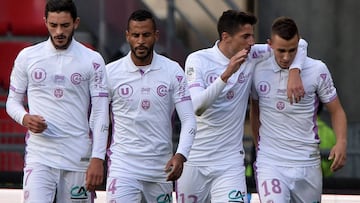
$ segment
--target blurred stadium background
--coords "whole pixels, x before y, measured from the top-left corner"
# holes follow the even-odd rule
[[[299,27],[301,36],[309,43],[308,52],[309,56],[323,60],[328,66],[331,72],[341,100],[348,117],[348,135],[347,164],[343,169],[324,179],[324,194],[332,194],[353,195],[360,194],[360,110],[360,94],[356,93],[360,85],[360,61],[356,59],[356,48],[360,43],[358,20],[360,16],[360,0],[346,0],[342,1],[332,0],[294,0],[290,1],[276,0],[129,0],[75,0],[81,20],[79,29],[75,32],[75,37],[87,46],[99,51],[104,57],[106,62],[110,62],[126,54],[129,50],[125,37],[128,16],[135,10],[141,8],[149,9],[155,14],[160,32],[160,40],[156,47],[157,51],[176,60],[183,66],[187,55],[192,52],[202,48],[211,47],[218,37],[216,26],[217,19],[226,9],[236,9],[255,13],[259,19],[256,28],[256,38],[258,43],[265,43],[268,37],[272,20],[279,16],[288,16],[295,19]],[[24,139],[25,129],[11,120],[5,112],[5,105],[9,84],[9,78],[13,61],[20,49],[48,38],[43,20],[45,0],[0,0],[0,132],[0,188],[12,188],[21,189],[22,172],[24,151]],[[246,159],[250,165],[253,158],[251,133],[246,123],[245,145],[247,153]],[[250,170],[248,174],[249,192],[255,192],[255,182]],[[176,147],[180,122],[175,118],[174,127],[174,147]],[[329,116],[326,111],[320,116],[326,123],[330,124]],[[326,149],[322,155],[327,155]]]

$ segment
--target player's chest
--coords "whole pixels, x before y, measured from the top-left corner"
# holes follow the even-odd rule
[[[146,75],[142,75],[135,73],[128,73],[123,75],[119,78],[115,80],[116,84],[113,89],[113,93],[115,101],[122,103],[129,103],[135,101],[144,101],[144,103],[149,103],[160,102],[169,100],[170,96],[169,95],[173,92],[171,82],[166,76],[160,76],[152,74]]]
[[[28,68],[27,72],[30,85],[37,86],[45,86],[73,87],[86,85],[91,78],[91,70],[93,67],[88,63],[84,63],[81,61],[75,60],[68,58],[54,58],[54,60],[37,61],[31,64]]]

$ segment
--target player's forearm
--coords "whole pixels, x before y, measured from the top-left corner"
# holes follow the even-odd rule
[[[255,147],[257,147],[259,138],[259,131],[260,125],[259,114],[259,110],[258,101],[253,99],[251,99],[250,112],[250,122],[252,133],[254,143]]]
[[[198,116],[202,115],[213,103],[218,97],[223,89],[224,89],[226,85],[227,84],[222,81],[220,77],[219,77],[207,88],[205,90],[199,91],[194,90],[190,89],[191,96],[195,114]]]
[[[331,117],[332,127],[335,133],[336,137],[337,143],[341,143],[347,145],[347,122],[346,115],[342,108],[340,108],[335,111],[336,112],[331,113]]]
[[[307,48],[308,44],[304,39],[300,39],[299,42],[297,52],[295,57],[289,69],[299,69],[300,72],[307,56]]]
[[[11,118],[21,125],[23,125],[23,120],[24,116],[28,113],[25,109],[23,104],[24,94],[14,92],[11,90],[9,90],[9,93],[6,104],[6,111]]]
[[[92,158],[98,158],[104,160],[106,152],[107,142],[108,137],[109,119],[109,111],[108,98],[106,97],[93,97],[92,100],[91,120],[90,120],[92,131],[93,137]]]
[[[180,153],[181,154],[187,159],[196,133],[196,119],[193,110],[192,104],[190,100],[186,101],[180,102],[176,104],[176,110],[178,114],[179,118],[181,122],[181,126],[180,137],[178,146],[177,151],[176,153]]]

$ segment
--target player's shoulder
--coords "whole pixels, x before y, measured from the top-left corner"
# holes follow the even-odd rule
[[[317,70],[321,71],[322,70],[327,69],[327,65],[321,60],[319,59],[315,59],[310,57],[306,57],[303,69],[306,70],[306,69],[313,70],[311,71]]]
[[[198,50],[193,52],[188,55],[187,59],[191,59],[195,58],[196,59],[200,59],[200,60],[202,59],[213,58],[215,54],[213,46],[212,48],[207,48]]]
[[[92,48],[91,48],[80,42],[73,40],[75,46],[77,50],[78,50],[83,54],[89,57],[95,58],[99,58],[103,59],[102,55],[97,51]]]
[[[179,63],[176,61],[163,55],[159,54],[155,52],[154,53],[153,62],[155,66],[165,69],[170,70],[177,70],[182,69]]]
[[[110,62],[105,66],[110,68],[116,66],[125,62],[126,56],[125,56],[123,57],[122,57],[116,60]]]
[[[45,44],[48,44],[44,41],[45,42],[39,42],[31,45],[24,48],[19,52],[19,56],[23,56],[38,55],[43,55],[43,54],[46,49],[45,49],[47,45]]]
[[[112,72],[113,71],[121,71],[123,66],[124,67],[127,66],[126,63],[127,62],[126,59],[127,56],[123,56],[125,57],[122,57],[118,59],[111,62],[110,62],[105,66],[108,73]]]

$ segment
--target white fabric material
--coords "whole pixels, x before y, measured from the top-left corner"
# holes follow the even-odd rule
[[[36,163],[34,164],[27,164],[24,169],[23,188],[23,197],[24,203],[46,203],[53,202],[55,196],[56,202],[69,203],[77,202],[90,203],[94,202],[94,195],[90,192],[86,190],[85,185],[85,172],[79,172],[67,171],[46,166],[41,164]]]
[[[23,49],[16,58],[11,76],[10,89],[6,106],[8,114],[21,125],[24,116],[27,112],[24,107],[22,102],[26,93],[29,107],[29,114],[42,116],[46,121],[48,128],[42,133],[34,133],[29,131],[26,150],[26,163],[37,162],[54,168],[78,171],[85,171],[90,157],[104,158],[108,129],[108,95],[104,61],[100,54],[85,47],[73,39],[67,50],[58,50],[53,47],[50,38],[48,40],[33,46]],[[89,134],[89,110],[94,113],[93,117],[94,121],[93,140]],[[90,110],[90,97],[93,104]],[[92,142],[96,148],[92,149]]]
[[[260,137],[257,156],[257,162],[265,164],[268,163],[279,166],[312,166],[320,164],[319,139],[317,132],[316,117],[319,100],[324,103],[329,102],[336,98],[337,94],[330,74],[325,64],[320,61],[309,58],[306,59],[301,72],[301,78],[303,82],[305,92],[305,96],[299,103],[295,103],[291,105],[287,99],[286,90],[289,70],[280,68],[275,61],[274,56],[264,61],[259,63],[255,69],[253,85],[253,98],[259,100],[260,118],[261,125],[259,131]]]
[[[270,48],[266,45],[257,45],[253,46],[247,60],[241,66],[238,72],[234,73],[229,79],[226,85],[219,77],[224,71],[229,63],[229,59],[221,53],[216,42],[216,44],[211,48],[198,51],[189,55],[186,61],[185,70],[189,84],[191,96],[193,99],[195,110],[202,109],[202,114],[197,117],[197,133],[188,161],[189,165],[215,165],[229,164],[235,159],[243,160],[244,155],[239,152],[244,150],[242,141],[244,129],[244,122],[252,77],[253,68],[256,62],[262,58],[270,55]]]
[[[216,203],[233,202],[247,202],[247,192],[245,172],[245,166],[240,164],[240,160],[235,160],[231,165],[197,166],[185,165],[181,178],[177,182],[177,186],[178,202],[184,203],[201,202],[212,202]]]
[[[107,202],[117,202],[121,203],[123,202],[134,203],[147,202],[151,203],[164,202],[162,203],[172,202],[172,196],[173,186],[172,182],[160,183],[149,182],[147,181],[136,180],[130,177],[121,176],[123,177],[108,177],[107,179],[106,194]]]
[[[322,174],[320,165],[316,166],[300,167],[281,167],[270,164],[266,164],[256,170],[256,174],[257,188],[259,196],[261,202],[274,202],[278,203],[301,202],[308,203],[315,202],[321,202],[322,186]]]
[[[125,176],[129,176],[141,180],[157,182],[166,182],[166,174],[164,170],[166,163],[173,156],[172,135],[172,116],[175,109],[177,110],[181,121],[181,132],[179,145],[177,151],[187,158],[193,139],[196,129],[195,119],[191,100],[184,73],[179,64],[155,53],[150,67],[144,72],[140,71],[131,60],[130,53],[123,58],[107,65],[107,71],[111,98],[111,102],[113,125],[113,138],[109,153],[110,159],[110,176],[114,177]]]
[[[185,69],[195,112],[197,115],[197,133],[190,154],[188,164],[197,165],[205,165],[214,164],[219,165],[231,163],[235,159],[240,158],[242,161],[244,156],[243,149],[243,139],[245,118],[250,91],[253,72],[255,64],[271,56],[272,52],[271,48],[266,44],[257,44],[252,47],[247,59],[241,66],[239,70],[231,76],[226,84],[221,80],[220,76],[226,69],[230,61],[219,49],[217,41],[213,47],[195,52],[189,55],[186,61]],[[301,70],[302,64],[306,56],[307,42],[300,39],[298,53],[291,67],[297,67]]]

